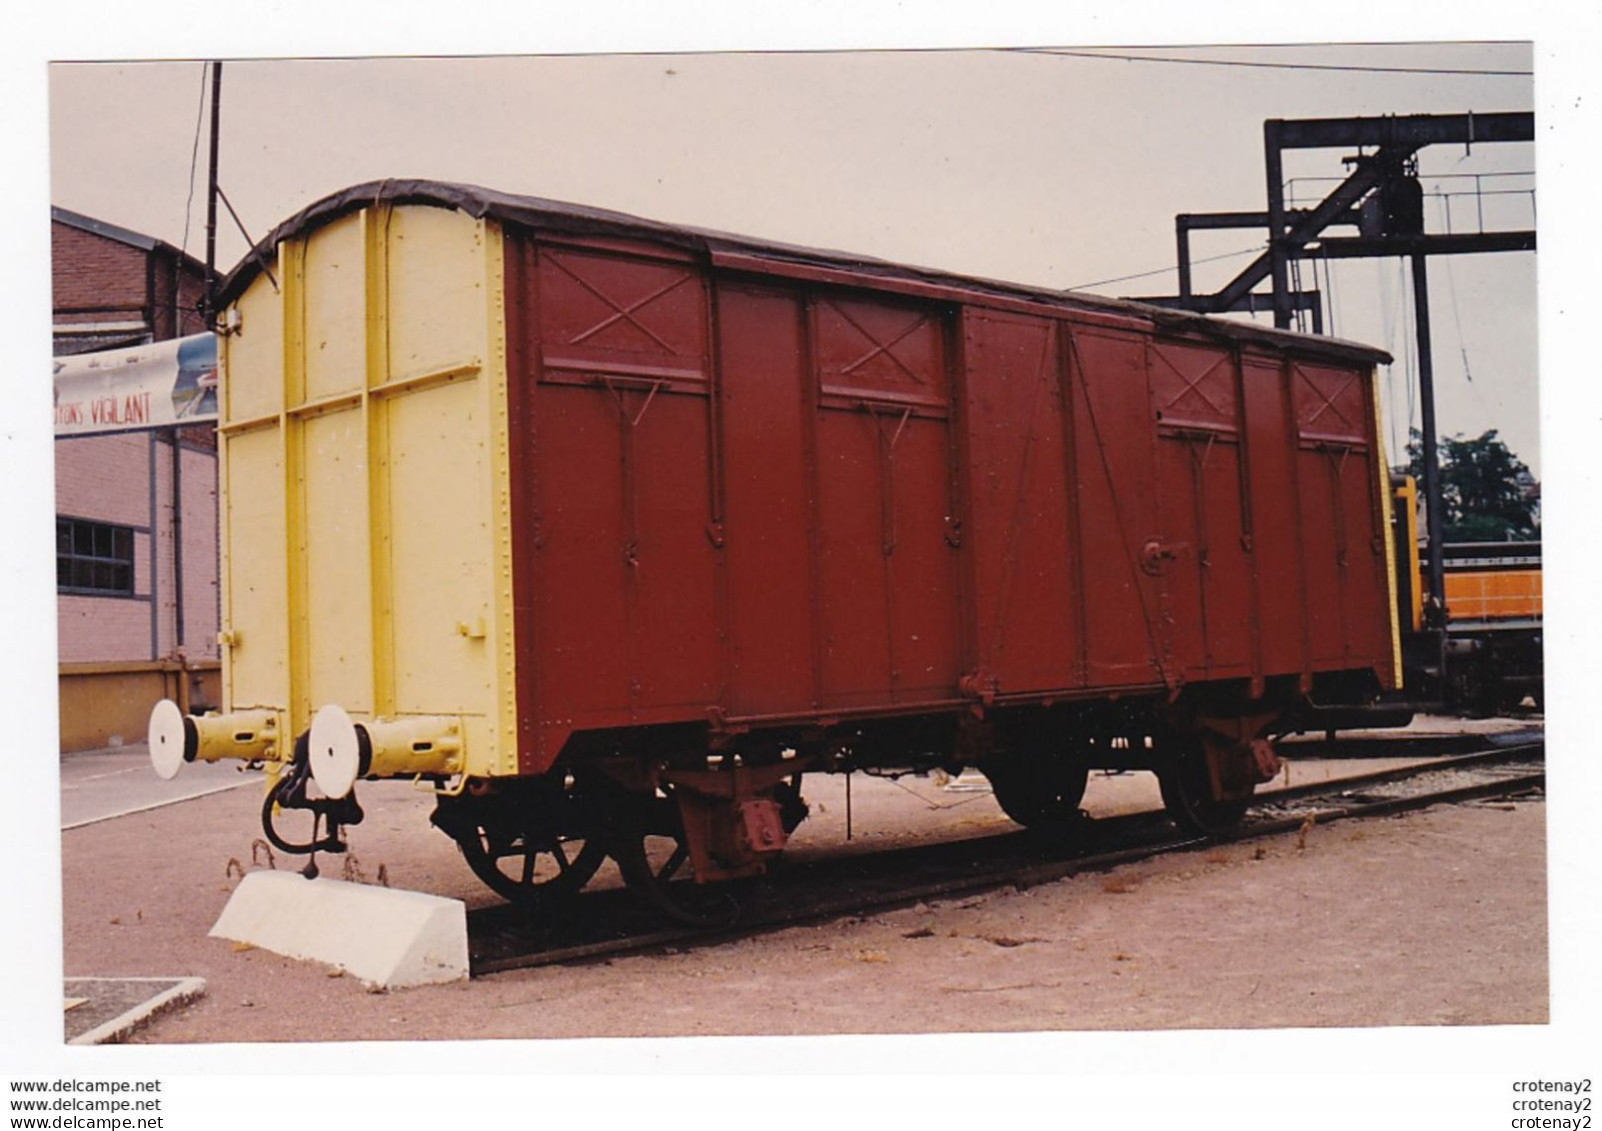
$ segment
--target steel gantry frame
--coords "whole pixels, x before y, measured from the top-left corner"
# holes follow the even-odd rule
[[[1428,235],[1421,230],[1372,233],[1361,206],[1367,198],[1415,175],[1407,169],[1419,150],[1427,145],[1534,141],[1534,115],[1527,111],[1264,121],[1266,211],[1176,215],[1179,295],[1138,297],[1141,302],[1211,314],[1271,308],[1278,328],[1289,329],[1297,310],[1312,310],[1315,334],[1323,331],[1318,291],[1291,290],[1290,265],[1294,259],[1404,256],[1411,260],[1419,366],[1424,482],[1429,542],[1428,569],[1431,602],[1425,613],[1433,628],[1445,624],[1442,514],[1426,266],[1429,255],[1536,250],[1535,230]],[[1196,229],[1267,228],[1268,248],[1215,294],[1196,295],[1192,287],[1189,233]],[[1345,159],[1353,171],[1313,208],[1288,208],[1285,201],[1283,165],[1284,150],[1356,147],[1360,152]],[[1327,228],[1344,225],[1359,227],[1358,237],[1324,237]],[[1267,296],[1254,289],[1265,279],[1272,284]]]

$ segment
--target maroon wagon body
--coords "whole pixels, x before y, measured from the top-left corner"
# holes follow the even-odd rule
[[[1253,694],[1280,678],[1307,692],[1322,673],[1370,673],[1380,689],[1398,679],[1372,366],[1386,355],[1363,347],[1098,299],[1029,289],[657,224],[571,206],[425,181],[352,188],[291,220],[265,242],[383,198],[495,215],[505,234],[520,771],[543,773],[575,734],[687,722],[726,732],[1148,693],[1236,681]]]

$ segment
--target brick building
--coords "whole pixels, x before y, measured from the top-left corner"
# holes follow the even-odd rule
[[[60,709],[62,750],[86,749],[142,741],[150,706],[165,695],[197,709],[220,700],[216,637],[218,626],[217,494],[215,433],[210,426],[145,430],[57,439],[55,452]],[[204,281],[204,265],[169,244],[65,209],[52,208],[53,339],[55,356],[127,347],[198,333],[204,329],[198,309]]]

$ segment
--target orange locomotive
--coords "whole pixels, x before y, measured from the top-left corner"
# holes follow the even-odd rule
[[[1433,701],[1450,710],[1484,714],[1544,707],[1543,618],[1543,583],[1540,541],[1446,543],[1443,548],[1445,630],[1432,628],[1427,610],[1435,603],[1428,592],[1428,575],[1420,560],[1417,486],[1411,477],[1393,478],[1395,536],[1399,563],[1398,614],[1401,623],[1408,699],[1415,702]]]

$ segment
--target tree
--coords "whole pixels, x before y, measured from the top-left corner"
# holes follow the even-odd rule
[[[1528,540],[1539,538],[1539,485],[1526,466],[1498,438],[1497,430],[1492,429],[1471,440],[1458,435],[1442,439],[1438,449],[1441,468],[1443,536],[1450,542]],[[1423,484],[1422,433],[1412,428],[1408,445],[1408,473]]]

